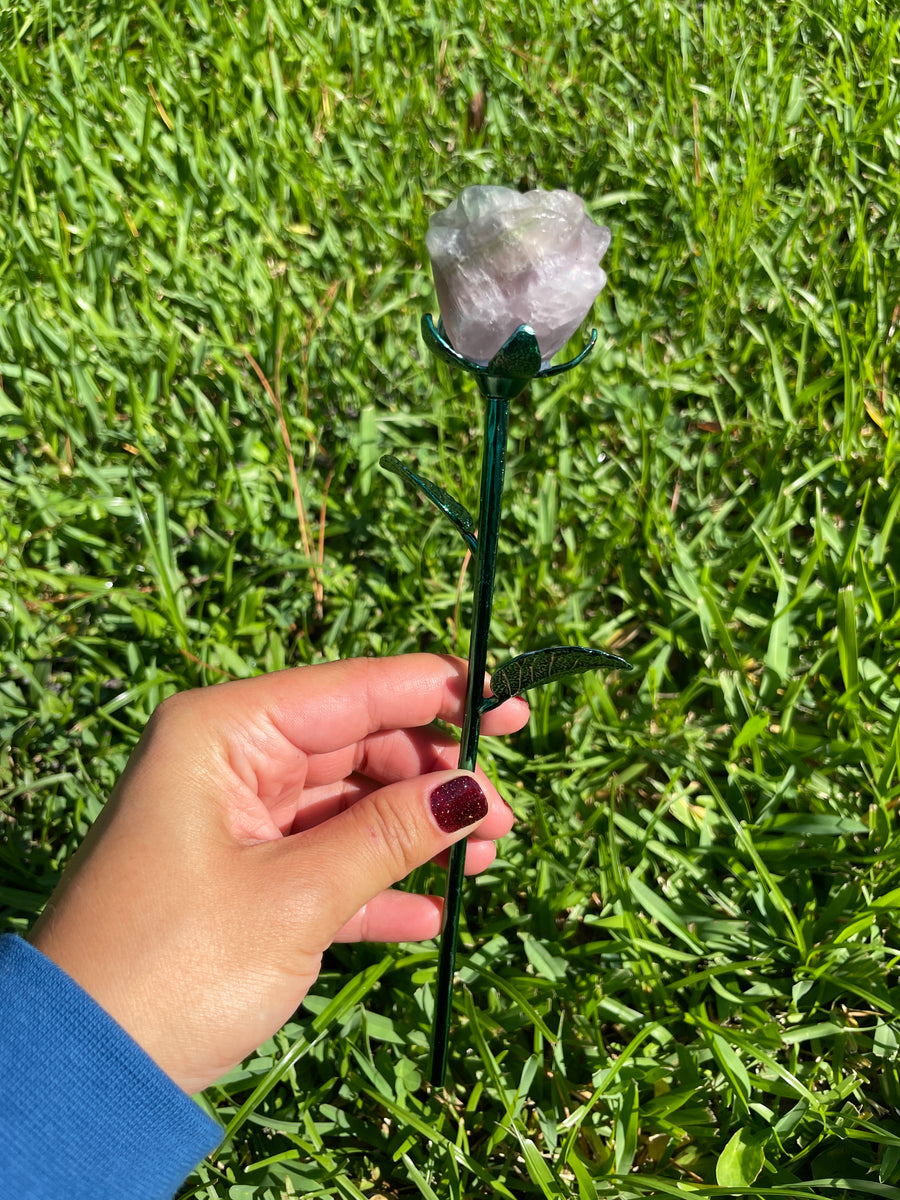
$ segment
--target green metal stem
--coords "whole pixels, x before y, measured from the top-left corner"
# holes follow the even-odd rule
[[[475,556],[474,609],[468,666],[468,678],[458,766],[471,772],[476,766],[498,543],[500,526],[509,410],[509,399],[487,396],[482,465],[477,552]],[[451,846],[439,956],[437,988],[432,1040],[431,1081],[433,1086],[443,1086],[449,1050],[449,1032],[467,838]]]

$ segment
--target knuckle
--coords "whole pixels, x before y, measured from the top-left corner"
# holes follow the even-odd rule
[[[191,706],[191,692],[187,691],[173,693],[158,704],[151,717],[151,722],[164,725],[180,721]]]
[[[160,741],[166,744],[184,737],[186,729],[192,717],[195,706],[194,692],[187,691],[172,694],[157,705],[150,717],[142,735],[142,742],[146,745],[152,744],[157,745]]]
[[[423,854],[417,832],[410,820],[410,814],[388,789],[370,798],[370,803],[357,809],[364,827],[362,831],[373,856],[382,862],[396,881],[408,874],[427,857],[427,852]]]

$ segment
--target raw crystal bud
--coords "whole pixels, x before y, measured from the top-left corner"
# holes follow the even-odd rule
[[[503,186],[473,186],[465,189],[447,209],[432,215],[426,239],[444,326],[453,348],[473,361],[485,366],[518,326],[526,323],[534,329],[545,367],[581,323],[608,278],[599,264],[610,242],[610,230],[595,224],[585,213],[583,200],[572,192],[535,190],[524,194]]]

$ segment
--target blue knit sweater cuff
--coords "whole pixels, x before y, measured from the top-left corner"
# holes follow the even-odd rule
[[[221,1141],[222,1131],[84,990],[52,962],[19,936],[0,936],[0,1176],[7,1194],[19,1200],[47,1200],[62,1196],[69,1200],[169,1200],[188,1174]]]

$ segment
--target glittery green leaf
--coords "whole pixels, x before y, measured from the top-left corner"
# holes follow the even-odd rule
[[[487,368],[487,373],[492,376],[513,379],[525,380],[533,378],[541,368],[541,356],[534,330],[529,325],[521,325],[502,346],[491,360]]]
[[[618,669],[631,670],[631,665],[626,660],[604,651],[590,648],[557,646],[524,653],[498,667],[493,673],[491,679],[491,689],[496,699],[501,701],[569,675],[579,674],[604,666]]]
[[[475,526],[474,519],[466,508],[440,486],[412,471],[393,455],[383,455],[380,460],[380,465],[385,469],[399,476],[423,494],[446,515],[463,536],[472,551],[476,548],[477,543],[473,533]]]

